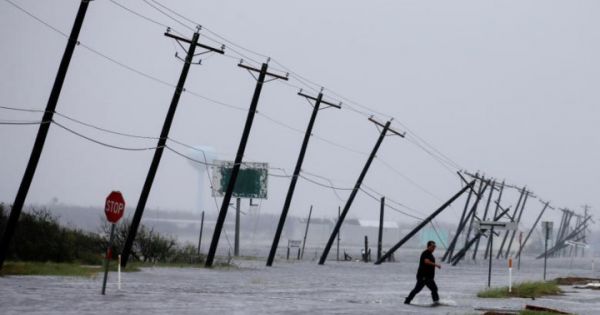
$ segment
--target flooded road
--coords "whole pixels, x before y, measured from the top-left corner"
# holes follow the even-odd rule
[[[0,278],[0,308],[2,314],[305,314],[479,314],[476,308],[496,308],[521,309],[527,304],[555,308],[581,314],[600,314],[600,292],[564,286],[565,295],[538,299],[510,299],[498,300],[477,298],[476,293],[487,286],[487,261],[465,262],[455,267],[444,265],[435,275],[442,301],[454,305],[435,307],[404,305],[402,301],[415,284],[416,258],[411,255],[394,263],[387,263],[377,266],[370,263],[329,261],[321,267],[314,261],[276,261],[273,267],[267,268],[263,260],[236,260],[237,268],[146,268],[139,272],[123,274],[122,290],[117,290],[116,273],[110,273],[106,296],[100,295],[102,279],[101,274],[92,279],[66,277],[14,276]],[[600,277],[599,272],[592,272],[590,259],[567,259],[549,259],[548,277],[569,276]],[[520,270],[513,269],[513,281],[542,280],[543,260],[524,259]],[[506,261],[495,260],[491,286],[506,286],[508,279]],[[426,288],[413,300],[415,304],[428,305],[432,300]]]

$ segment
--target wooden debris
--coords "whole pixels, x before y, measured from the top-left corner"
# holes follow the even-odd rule
[[[569,315],[573,313],[571,313],[565,312],[554,309],[543,307],[531,305],[526,305],[525,309],[528,310],[537,311],[541,311],[550,313],[561,314],[565,314]]]

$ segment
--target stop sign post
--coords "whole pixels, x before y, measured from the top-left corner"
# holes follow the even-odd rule
[[[105,259],[105,270],[103,282],[102,292],[103,296],[105,293],[108,271],[110,258],[112,251],[111,251],[114,234],[115,227],[116,223],[120,220],[124,213],[125,207],[125,201],[122,195],[119,191],[112,191],[107,197],[105,203],[105,214],[107,219],[111,224],[111,229],[108,247]]]

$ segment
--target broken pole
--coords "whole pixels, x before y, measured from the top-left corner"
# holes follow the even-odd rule
[[[306,98],[308,101],[313,100],[315,101],[312,112],[304,137],[299,154],[285,199],[282,211],[270,251],[266,265],[268,266],[272,266],[283,229],[291,203],[297,182],[302,166],[315,121],[320,108],[321,102],[330,106],[331,107],[340,108],[342,106],[323,101],[323,87],[316,98],[305,94],[300,89],[299,95]]]
[[[468,189],[472,188],[476,181],[474,180],[464,187],[457,193],[429,216],[425,219],[416,227],[410,232],[401,240],[395,245],[386,252],[386,254],[376,261],[375,264],[380,264],[391,255],[407,241],[411,238],[434,218],[445,209]]]
[[[330,236],[318,264],[322,265],[325,263],[331,247],[352,204],[358,192],[372,162],[388,130],[390,131],[391,119],[384,125],[378,122],[371,117],[368,119],[378,126],[383,127],[379,137],[363,169],[360,174],[339,218]],[[403,137],[405,136],[393,130],[391,130],[394,133]]]
[[[274,77],[274,79],[280,79],[287,80],[287,76],[282,76],[274,74],[268,72],[268,62],[262,64],[261,69],[257,69],[246,65],[241,61],[238,66],[247,70],[253,75],[252,72],[259,72],[256,84],[250,107],[248,111],[247,117],[238,149],[229,180],[216,223],[205,265],[207,267],[211,267],[213,263],[222,229],[233,193],[242,162],[247,143],[251,129],[254,117],[257,111],[257,106],[265,79],[267,75]]]

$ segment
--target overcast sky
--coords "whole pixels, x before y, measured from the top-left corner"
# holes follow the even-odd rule
[[[312,137],[302,170],[331,179],[336,187],[352,188],[379,134],[365,116],[372,114],[382,122],[394,116],[392,127],[402,132],[410,128],[407,138],[387,136],[364,182],[366,186],[419,212],[396,207],[418,216],[426,216],[462,187],[455,170],[480,171],[491,177],[527,188],[556,207],[568,207],[582,213],[582,204],[590,204],[598,214],[600,173],[600,88],[600,3],[596,1],[272,1],[159,1],[166,6],[236,44],[261,54],[257,55],[225,42],[206,30],[201,31],[200,42],[218,47],[213,38],[253,59],[245,62],[258,68],[271,55],[271,72],[293,71],[290,82],[275,81],[265,84],[258,107],[260,115],[256,116],[244,160],[262,162],[292,172],[304,134],[271,122],[266,116],[301,131],[305,129],[312,109],[297,93],[298,87],[316,93],[297,79],[299,75],[325,88],[326,99],[344,103],[342,111],[332,108],[319,112]],[[107,0],[91,2],[75,52],[57,108],[60,114],[110,130],[152,137],[158,137],[183,63],[173,56],[185,54],[173,40],[163,36],[166,24],[190,39],[195,25],[162,9],[187,26],[182,25],[140,0],[116,1],[155,22],[137,16]],[[154,151],[124,151],[101,146],[52,125],[26,203],[46,204],[54,198],[65,204],[101,206],[111,189],[123,192],[131,213],[135,207]],[[256,81],[237,65],[239,53],[226,48],[227,56],[203,55],[202,65],[192,66],[186,85],[176,113],[170,137],[190,145],[214,148],[217,158],[233,161]],[[66,42],[65,37],[2,0],[0,4],[0,76],[1,106],[44,110]],[[217,212],[214,200],[209,197],[206,176],[191,161],[165,150],[147,205],[151,209]],[[34,125],[0,125],[0,200],[12,204],[27,163],[38,127]],[[349,191],[333,191],[300,179],[290,214],[304,217],[313,203],[316,216],[334,217],[346,199]],[[69,34],[80,2],[76,1],[10,0],[60,31]],[[57,116],[55,121],[88,137],[116,146],[139,148],[156,146],[156,140],[121,137],[96,130]],[[261,203],[261,213],[280,213],[289,179],[269,177],[269,198]],[[348,216],[375,220],[378,216],[378,202],[360,192]],[[0,122],[41,120],[41,114],[0,109]],[[453,161],[444,165],[417,144],[421,138]],[[542,206],[538,200],[529,200],[524,218],[531,222]],[[463,200],[442,215],[442,220],[456,222],[462,208]],[[168,84],[157,82],[107,60],[89,48]],[[415,222],[411,218],[389,211],[389,220]],[[516,204],[516,191],[508,191],[505,206]],[[192,157],[195,152],[171,142],[173,148]],[[208,101],[203,96],[244,110],[235,109]],[[547,217],[558,221],[558,210]]]

